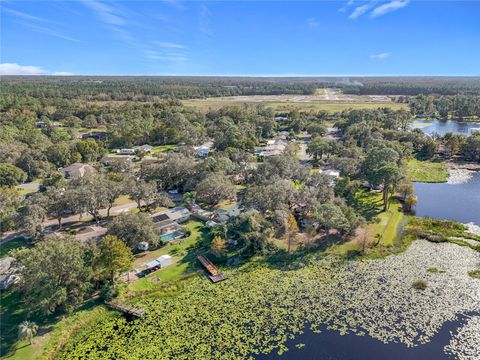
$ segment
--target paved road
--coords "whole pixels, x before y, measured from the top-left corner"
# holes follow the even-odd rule
[[[136,207],[138,205],[134,202],[131,202],[112,207],[110,214],[118,213],[127,212],[131,209]],[[13,232],[8,232],[4,234],[0,238],[0,244],[6,243],[20,236],[25,235],[23,231],[15,231]],[[74,215],[62,218],[62,226],[67,224],[76,222],[80,220],[80,215]],[[56,226],[59,222],[55,219],[47,219],[43,224],[45,228]],[[107,210],[105,209],[100,211],[100,216],[106,216]],[[83,216],[88,216],[88,214],[83,214]]]

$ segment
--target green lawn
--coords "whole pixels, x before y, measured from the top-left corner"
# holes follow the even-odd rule
[[[137,291],[141,291],[152,290],[162,285],[162,283],[175,281],[179,280],[190,272],[195,272],[200,268],[195,257],[199,253],[210,243],[211,238],[203,223],[198,221],[189,221],[183,226],[192,233],[189,237],[176,244],[168,244],[159,249],[147,253],[147,255],[139,257],[135,260],[134,267],[139,267],[147,262],[157,258],[162,255],[169,254],[174,258],[175,263],[164,269],[152,273],[130,285],[128,290]]]
[[[411,159],[407,164],[407,170],[410,177],[414,182],[418,182],[437,183],[446,182],[448,178],[448,173],[445,165],[443,162],[431,161],[420,161],[416,159]]]
[[[388,210],[378,215],[377,218],[380,221],[370,224],[369,228],[374,237],[379,237],[379,245],[384,246],[393,246],[396,239],[398,235],[398,227],[400,223],[404,218],[404,214],[402,210],[401,204],[397,201],[392,201]]]
[[[172,145],[166,145],[154,146],[152,150],[152,153],[159,153],[164,152],[166,151],[175,149],[178,146],[176,145],[170,144]]]

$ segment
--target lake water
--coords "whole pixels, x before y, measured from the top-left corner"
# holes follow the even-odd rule
[[[443,137],[446,133],[451,133],[468,136],[472,135],[472,128],[480,128],[480,122],[472,122],[457,120],[446,120],[432,119],[430,120],[415,120],[412,125],[412,128],[417,128],[421,129],[424,133],[429,134],[435,133]]]
[[[480,226],[480,172],[476,172],[468,182],[460,184],[434,183],[414,183],[415,193],[418,199],[416,210],[416,216],[429,217],[447,220],[452,220],[464,223],[473,222]]]
[[[437,334],[426,344],[419,345],[415,347],[407,347],[406,345],[398,343],[390,343],[386,344],[369,336],[359,336],[352,334],[340,335],[337,331],[322,329],[322,333],[318,334],[308,331],[292,340],[288,341],[286,344],[289,350],[280,356],[276,353],[272,353],[267,355],[256,356],[256,360],[271,360],[275,359],[298,360],[379,360],[387,359],[392,360],[445,360],[454,358],[444,353],[444,348],[449,342],[452,336],[450,332],[455,333],[459,329],[465,321],[465,316],[460,316],[456,321],[450,322],[446,322]],[[302,343],[306,345],[302,348],[296,348],[295,345]]]

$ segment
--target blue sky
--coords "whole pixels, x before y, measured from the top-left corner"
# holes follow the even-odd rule
[[[1,35],[0,74],[38,74],[173,75],[464,75],[480,75],[480,1],[420,1],[398,0],[334,1],[176,1],[5,1],[1,1]]]

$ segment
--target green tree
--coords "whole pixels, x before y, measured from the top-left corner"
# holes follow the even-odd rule
[[[113,235],[117,237],[128,245],[132,249],[136,249],[140,242],[146,241],[152,246],[157,246],[160,240],[160,236],[151,217],[143,213],[139,213],[135,214],[132,213],[128,214],[122,214],[114,218],[109,225],[108,234]]]
[[[128,196],[137,203],[137,206],[140,211],[143,202],[147,207],[155,200],[157,192],[157,185],[153,182],[148,182],[142,179],[138,179],[131,176],[126,182],[125,189]]]
[[[97,141],[93,139],[89,139],[85,140],[79,140],[76,144],[76,150],[81,154],[83,162],[90,162],[99,160],[105,152],[105,148]]]
[[[308,143],[307,149],[307,153],[313,156],[315,161],[321,160],[324,154],[330,151],[330,143],[326,140],[319,138],[315,138]]]
[[[331,229],[335,229],[341,232],[345,232],[349,230],[350,226],[348,220],[345,216],[340,207],[334,204],[330,203],[325,203],[327,204],[322,204],[317,207],[314,212],[314,219],[319,222],[319,225],[324,228],[327,234],[329,233]]]
[[[99,273],[101,278],[114,283],[115,277],[122,272],[129,270],[133,262],[133,258],[131,250],[126,244],[115,236],[111,235],[107,235],[99,241],[98,252],[98,256],[95,260],[95,270]]]
[[[13,165],[6,163],[0,163],[0,186],[14,186],[23,183],[27,178],[27,174],[21,169]]]
[[[38,312],[42,314],[51,314],[59,311],[70,312],[76,308],[82,303],[90,288],[91,266],[86,261],[85,246],[72,236],[63,238],[51,238],[38,243],[35,247],[15,251],[13,256],[16,260],[21,278],[20,287],[28,309],[33,312]]]
[[[12,187],[4,186],[0,186],[0,232],[8,230],[13,224],[13,219],[20,204],[20,198],[16,189]]]
[[[221,200],[236,200],[236,192],[235,188],[231,182],[222,174],[215,173],[209,175],[197,185],[195,189],[196,193],[196,198],[201,202],[206,203],[212,205],[218,204]]]

